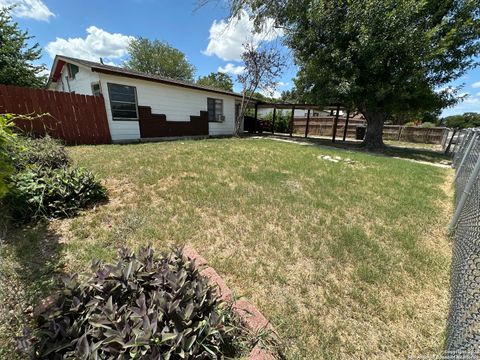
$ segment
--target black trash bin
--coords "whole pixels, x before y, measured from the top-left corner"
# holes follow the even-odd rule
[[[366,132],[366,126],[357,126],[356,129],[356,139],[359,140],[363,140],[365,136]]]

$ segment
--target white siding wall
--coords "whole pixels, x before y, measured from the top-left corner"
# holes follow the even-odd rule
[[[153,114],[165,114],[168,121],[190,121],[190,115],[199,115],[201,111],[207,111],[207,98],[210,97],[223,100],[223,110],[225,117],[225,122],[221,123],[209,123],[209,135],[229,135],[233,134],[235,117],[235,100],[233,96],[223,95],[200,90],[191,89],[136,79],[132,79],[119,76],[110,75],[99,73],[102,91],[106,101],[106,107],[112,139],[114,141],[140,139],[140,134],[138,122],[134,121],[116,121],[112,120],[107,83],[113,83],[132,86],[136,87],[137,93],[138,105],[143,106],[151,106]]]
[[[57,83],[55,90],[59,91],[68,92],[74,92],[78,94],[92,95],[91,84],[99,81],[99,77],[98,73],[93,72],[88,68],[83,67],[79,67],[79,72],[75,75],[75,79],[68,79],[68,74],[67,65],[65,64],[62,70],[61,79]]]

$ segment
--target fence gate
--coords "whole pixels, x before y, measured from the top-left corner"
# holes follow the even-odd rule
[[[54,138],[61,139],[67,144],[71,145],[86,144],[106,144],[111,143],[111,139],[103,96],[92,96],[37,89],[0,85],[0,114],[9,113],[21,115],[48,114],[33,121],[25,120],[19,120],[15,122],[18,127],[27,132],[42,135],[48,134]]]

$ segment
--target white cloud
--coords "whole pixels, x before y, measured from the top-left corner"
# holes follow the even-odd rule
[[[267,97],[275,98],[279,98],[281,96],[281,92],[278,89],[278,82],[276,86],[269,88],[264,88],[259,90],[259,92],[263,95]]]
[[[458,114],[462,114],[466,112],[480,112],[480,92],[476,93],[475,95],[464,92],[458,96],[467,95],[454,106],[443,110],[442,116],[448,116]]]
[[[272,91],[274,92],[267,92],[263,94],[266,96],[267,96],[277,99],[281,97],[281,92],[277,90]]]
[[[240,61],[243,50],[243,44],[248,42],[256,45],[263,41],[271,41],[284,34],[281,30],[275,28],[273,20],[267,20],[265,24],[260,32],[255,32],[253,22],[246,12],[242,12],[239,18],[231,18],[227,21],[223,20],[217,21],[215,19],[210,28],[209,42],[207,47],[202,53],[209,56],[215,55],[226,61]]]
[[[42,21],[49,21],[50,17],[54,17],[55,16],[45,4],[40,0],[0,0],[0,8],[14,6],[13,14],[21,18],[29,18]]]
[[[44,69],[37,74],[40,76],[47,76],[47,78],[50,74],[50,70],[46,69]]]
[[[271,98],[280,98],[281,94],[280,91],[279,91],[275,89],[271,89],[267,90],[268,89],[263,89],[259,91],[261,92],[260,93],[265,96]]]
[[[449,94],[451,94],[458,89],[454,88],[456,87],[449,86],[447,87],[438,88],[434,91],[438,93],[445,92]]]
[[[463,100],[464,103],[470,105],[475,105],[480,104],[480,98],[474,97],[469,97],[465,98],[465,100]]]
[[[283,88],[288,86],[289,84],[288,82],[284,82],[280,81],[276,83],[276,85],[272,88],[264,89],[260,90],[260,93],[265,96],[275,98],[280,98],[281,96],[281,92],[279,89],[279,88]]]
[[[62,55],[95,61],[99,61],[99,58],[118,59],[126,55],[129,42],[135,37],[116,33],[110,33],[95,26],[91,26],[86,29],[88,35],[84,38],[67,38],[69,39],[58,38],[54,41],[47,44],[46,50],[53,59],[57,54]]]
[[[245,67],[240,65],[237,66],[232,63],[228,63],[223,67],[218,67],[218,71],[222,73],[229,73],[234,75],[238,75],[244,72]]]
[[[478,81],[474,83],[470,86],[473,88],[480,88],[480,81]]]

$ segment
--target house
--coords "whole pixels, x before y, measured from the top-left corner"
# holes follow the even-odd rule
[[[227,136],[234,134],[235,119],[240,107],[241,96],[235,93],[159,76],[154,76],[100,63],[62,56],[56,56],[47,86],[49,90],[88,95],[103,95],[112,142],[125,142],[146,139],[185,136]]]

